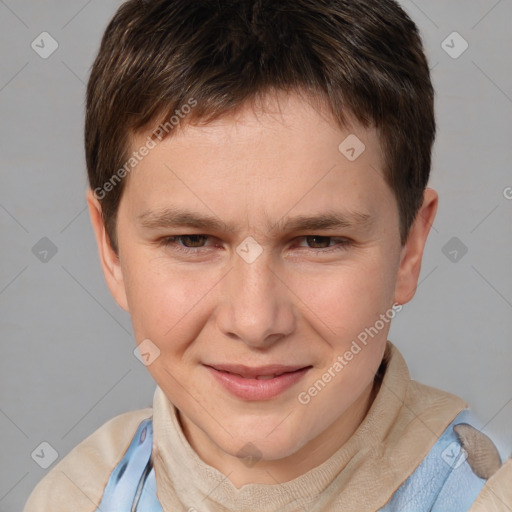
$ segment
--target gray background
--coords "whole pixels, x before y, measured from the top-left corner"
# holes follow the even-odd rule
[[[1,324],[0,399],[0,512],[20,511],[34,484],[47,473],[31,457],[31,453],[45,440],[62,456],[107,420],[122,412],[151,405],[154,383],[132,352],[134,345],[129,317],[114,303],[103,281],[85,201],[86,180],[82,141],[84,93],[88,72],[107,22],[121,2],[110,0],[59,0],[37,1],[0,0],[0,251],[0,318]],[[512,183],[512,58],[512,0],[403,0],[403,5],[422,30],[437,92],[438,133],[431,184],[440,194],[440,210],[427,246],[418,294],[394,321],[390,337],[401,350],[409,364],[413,378],[460,395],[469,402],[504,455],[512,448],[512,236]],[[42,59],[30,45],[45,30],[60,44],[50,58]],[[449,55],[440,45],[455,30],[470,44],[458,58]],[[57,254],[32,253],[33,247],[45,236],[57,247]],[[460,51],[462,41],[451,36],[443,45],[453,54]]]

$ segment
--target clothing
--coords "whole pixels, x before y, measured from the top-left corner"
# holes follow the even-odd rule
[[[451,426],[452,422],[471,422],[464,401],[453,395],[412,381],[403,358],[395,347],[388,341],[388,355],[382,384],[364,420],[347,442],[324,463],[291,481],[276,485],[250,484],[236,489],[226,476],[201,460],[184,436],[174,407],[157,387],[152,408],[125,414],[111,420],[70,452],[37,486],[26,505],[25,512],[95,512],[102,501],[101,512],[125,511],[117,502],[113,510],[106,502],[111,489],[128,481],[131,473],[138,466],[139,475],[134,481],[141,482],[145,470],[144,486],[122,490],[129,509],[137,492],[141,493],[138,512],[175,511],[201,512],[206,511],[275,511],[286,512],[297,511],[390,512],[396,510],[412,512],[427,510],[449,512],[459,511],[446,505],[451,499],[471,512],[510,511],[512,506],[512,460],[508,460],[487,481],[475,475],[467,459],[460,464],[444,460],[461,452],[461,443]],[[425,508],[427,501],[441,496],[445,486],[445,508]],[[462,503],[464,497],[470,500],[467,505]]]

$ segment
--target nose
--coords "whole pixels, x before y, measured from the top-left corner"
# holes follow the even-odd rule
[[[287,287],[282,277],[272,267],[272,262],[269,254],[265,251],[251,264],[235,254],[233,267],[223,282],[223,288],[221,296],[225,298],[219,306],[217,312],[217,326],[224,335],[232,339],[240,341],[254,348],[266,348],[293,332],[296,322],[292,300],[293,295]]]

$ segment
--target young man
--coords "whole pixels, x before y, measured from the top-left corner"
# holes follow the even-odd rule
[[[123,4],[108,27],[91,74],[87,96],[86,151],[90,188],[87,198],[107,284],[119,305],[130,313],[140,355],[157,384],[153,407],[114,418],[73,450],[34,490],[25,512],[161,511],[484,511],[512,509],[512,462],[502,463],[493,443],[473,426],[465,403],[458,397],[411,381],[405,362],[387,338],[391,320],[415,294],[424,246],[437,209],[437,194],[427,187],[434,136],[433,93],[426,61],[415,25],[393,0],[241,0],[235,1],[131,0]]]

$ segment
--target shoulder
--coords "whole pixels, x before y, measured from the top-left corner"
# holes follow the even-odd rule
[[[477,497],[469,512],[507,512],[512,510],[512,458],[509,458],[493,476],[487,481],[479,495]]]
[[[452,419],[463,410],[468,408],[467,402],[458,396],[449,392],[411,380],[408,386],[406,395],[404,402],[411,410],[411,414],[427,424],[425,425],[435,424],[440,415],[444,417],[449,410]],[[448,426],[445,423],[444,427]]]
[[[122,414],[110,420],[79,444],[66,456],[40,481],[31,494],[24,508],[24,512],[68,512],[72,509],[77,512],[94,512],[101,500],[104,488],[112,471],[126,451],[138,427],[142,421],[152,416],[152,409],[148,408]]]
[[[510,462],[502,465],[499,453],[493,442],[471,423],[477,422],[468,408],[459,414],[438,439],[425,458],[412,474],[397,491],[382,512],[399,510],[416,512],[422,510],[461,512],[500,512],[510,508],[493,508],[499,503],[511,503],[510,481],[512,476],[512,466]],[[482,503],[476,509],[476,503]]]
[[[410,448],[421,446],[420,451],[423,458],[430,448],[460,412],[468,408],[468,404],[461,398],[453,394],[419,382],[411,378],[407,365],[400,352],[390,341],[389,341],[383,360],[384,370],[380,394],[385,407],[395,407],[398,411],[394,419],[393,430],[397,444],[403,446],[410,437],[413,444]]]

